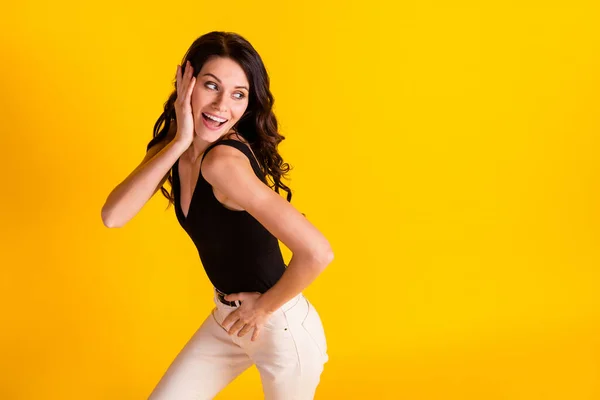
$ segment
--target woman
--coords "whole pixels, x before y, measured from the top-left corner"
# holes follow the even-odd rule
[[[198,248],[200,258],[214,289],[215,308],[175,358],[151,394],[149,399],[211,399],[239,374],[255,363],[259,371],[266,399],[313,399],[325,363],[328,359],[326,340],[319,314],[301,292],[332,262],[333,254],[328,241],[307,219],[290,204],[291,190],[280,180],[290,170],[277,151],[277,146],[285,138],[277,132],[277,122],[272,110],[273,98],[269,88],[269,78],[260,57],[248,41],[234,33],[212,32],[198,38],[185,54],[183,67],[177,66],[176,86],[154,128],[154,138],[149,142],[144,160],[109,196],[102,210],[103,221],[107,227],[121,227],[135,215],[158,189],[173,203],[178,221]],[[288,266],[284,264],[278,238],[294,253]],[[161,187],[168,178],[172,186],[172,194]],[[287,201],[278,194],[280,189],[287,191]]]

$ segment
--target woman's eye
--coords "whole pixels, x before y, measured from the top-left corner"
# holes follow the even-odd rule
[[[208,88],[217,90],[217,86],[215,83],[211,82],[206,82],[205,85]],[[245,94],[241,92],[238,92],[234,94],[234,95],[236,99],[243,99],[245,96]]]

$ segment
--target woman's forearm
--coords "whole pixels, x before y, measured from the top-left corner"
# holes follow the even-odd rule
[[[131,172],[128,177],[115,187],[109,195],[102,209],[102,218],[106,226],[111,227],[121,227],[136,215],[154,194],[160,186],[162,180],[179,157],[186,149],[186,145],[174,139],[164,147],[148,161]]]

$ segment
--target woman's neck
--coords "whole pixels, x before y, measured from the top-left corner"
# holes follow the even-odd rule
[[[204,152],[212,143],[199,138],[195,137],[188,149],[185,151],[186,157],[189,162],[193,164],[200,160],[201,157]],[[231,130],[216,140],[218,141],[229,138],[233,135],[238,136],[236,130]]]

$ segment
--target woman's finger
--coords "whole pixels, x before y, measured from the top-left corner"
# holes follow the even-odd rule
[[[186,65],[185,77],[183,80],[180,95],[186,99],[187,100],[191,93],[190,89],[193,87],[192,84],[193,79],[194,81],[193,74],[193,67],[192,67],[190,62],[188,61],[187,60]]]
[[[241,328],[246,324],[241,320],[237,320],[232,326],[229,330],[228,333],[231,335],[238,331]]]
[[[223,321],[222,324],[223,327],[227,327],[227,325],[233,321],[237,321],[239,319],[238,316],[239,312],[240,311],[236,310],[227,315]]]
[[[178,93],[178,97],[184,97],[184,96],[186,92],[187,85],[187,81],[190,71],[190,69],[187,62],[186,61],[185,70],[181,78],[181,81]]]
[[[189,101],[191,99],[191,95],[193,92],[195,84],[196,78],[194,77],[192,77],[190,81],[189,87],[186,95],[186,99]]]
[[[251,330],[252,326],[249,324],[245,324],[243,328],[238,332],[238,337],[241,337],[245,335]]]
[[[256,341],[258,337],[261,330],[262,329],[258,326],[256,326],[253,333],[252,338],[251,336],[251,341]]]

